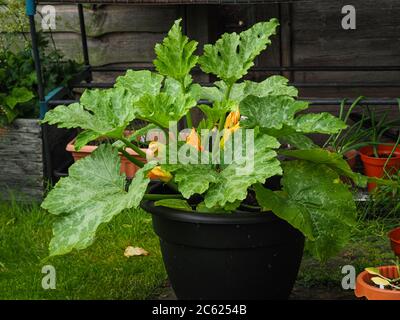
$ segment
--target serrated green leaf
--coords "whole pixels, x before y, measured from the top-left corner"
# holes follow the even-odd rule
[[[245,200],[248,188],[254,184],[259,182],[263,183],[266,179],[275,175],[280,175],[282,171],[280,163],[276,158],[276,152],[271,149],[279,147],[279,143],[275,138],[265,135],[260,135],[255,139],[254,148],[254,153],[250,153],[244,158],[245,162],[239,163],[235,160],[224,168],[219,174],[218,181],[210,186],[205,197],[205,205],[209,208],[218,206],[225,207],[228,203],[232,203],[238,200]],[[252,159],[254,166],[249,170],[245,170],[246,166]]]
[[[155,163],[148,163],[136,173],[136,175],[127,192],[125,175],[120,175],[120,161],[117,150],[106,144],[102,144],[91,155],[74,163],[69,170],[69,176],[61,179],[50,192],[41,206],[52,214],[61,215],[55,223],[53,230],[53,236],[49,247],[51,256],[65,254],[74,249],[84,249],[94,241],[96,230],[100,224],[109,221],[122,210],[138,206],[150,181],[147,177],[147,172],[154,167]]]
[[[240,102],[240,112],[246,119],[241,122],[243,126],[252,127],[259,126],[260,128],[273,129],[281,129],[285,126],[283,125],[290,126],[294,125],[295,120],[294,119],[296,113],[308,108],[308,102],[296,101],[292,97],[284,96],[269,96],[263,97],[249,96]]]
[[[352,179],[358,186],[363,187],[367,186],[368,179],[367,177],[353,171],[350,167],[346,160],[344,160],[342,155],[334,152],[331,152],[325,149],[317,148],[306,150],[281,150],[280,153],[287,156],[312,162],[322,164],[329,166],[332,170],[336,171],[339,175],[346,176]]]
[[[288,79],[282,76],[275,75],[268,78],[261,82],[245,81],[244,95],[243,98],[247,97],[247,96],[251,95],[259,97],[272,96],[286,96],[297,97],[298,91],[294,86],[288,86]]]
[[[127,70],[126,75],[120,76],[116,79],[115,88],[124,88],[133,95],[134,99],[138,100],[142,95],[146,94],[155,95],[159,93],[161,89],[163,79],[164,79],[162,75],[145,70],[133,71],[135,70]]]
[[[282,76],[275,75],[268,78],[261,82],[255,82],[246,80],[241,83],[235,83],[232,87],[230,94],[230,99],[238,103],[248,96],[251,95],[259,97],[286,95],[287,96],[296,97],[298,93],[297,89],[291,86],[287,86],[289,80]],[[201,99],[207,100],[213,102],[218,101],[220,102],[224,100],[228,87],[223,81],[216,81],[212,87],[202,87],[201,92]]]
[[[115,138],[120,138],[126,127],[135,117],[135,110],[133,107],[133,101],[136,99],[128,91],[122,88],[102,90],[97,89],[93,90],[86,90],[83,94],[79,103],[74,103],[68,106],[59,106],[54,109],[47,112],[45,117],[42,123],[56,124],[61,128],[81,128],[92,132],[100,136],[107,136]]]
[[[346,124],[341,120],[328,113],[307,114],[296,116],[297,112],[304,110],[308,108],[308,103],[303,101],[298,101],[288,96],[274,96],[258,97],[250,95],[240,102],[240,113],[247,118],[241,122],[244,127],[251,127],[258,126],[264,130],[272,130],[267,133],[277,136],[279,134],[282,136],[295,132],[300,133],[321,133],[325,134],[334,133],[346,128]],[[281,133],[275,130],[283,130]]]
[[[283,166],[284,171],[282,181],[284,193],[278,193],[267,190],[260,186],[256,186],[257,199],[260,205],[271,208],[274,213],[294,226],[304,233],[310,241],[306,244],[316,258],[324,260],[340,251],[349,239],[351,227],[356,223],[356,209],[353,197],[347,186],[341,182],[337,173],[327,166],[306,161],[297,160],[286,162]]]
[[[265,188],[261,185],[256,185],[255,187],[257,202],[263,207],[268,207],[268,209],[274,212],[278,216],[283,219],[288,221],[291,225],[303,232],[306,237],[311,240],[315,240],[315,236],[313,233],[312,217],[307,208],[290,199],[288,195],[284,192],[275,192],[271,190]]]
[[[197,47],[197,41],[189,41],[188,37],[182,34],[182,29],[180,25],[181,19],[175,21],[167,36],[162,43],[155,46],[155,52],[157,57],[153,62],[158,72],[163,75],[168,76],[182,83],[186,88],[191,82],[191,78],[189,74],[192,68],[196,65],[198,58],[199,57],[193,54]]]
[[[165,128],[169,128],[169,121],[179,121],[190,109],[196,105],[196,100],[193,99],[190,94],[180,94],[170,95],[165,92],[162,92],[154,96],[147,94],[140,98],[140,100],[134,103],[135,108],[137,111],[138,117],[147,121],[152,122]]]
[[[249,29],[238,34],[237,33],[223,34],[221,38],[213,45],[208,44],[204,46],[204,53],[199,59],[199,63],[202,70],[207,73],[212,73],[227,83],[232,84],[244,76],[247,72],[254,64],[253,60],[271,43],[270,36],[275,34],[278,23],[277,19],[272,19],[267,22],[260,22],[254,25]]]
[[[323,112],[324,113],[312,114],[308,114],[302,115],[296,118],[294,123],[292,127],[298,132],[307,133],[313,133],[330,134],[339,132],[341,130],[346,128],[347,126],[343,121],[329,113]]]
[[[192,209],[190,205],[188,204],[186,200],[178,199],[163,199],[155,202],[155,206],[162,206],[170,208],[188,211],[192,211]]]
[[[183,197],[187,199],[196,194],[202,194],[208,189],[210,184],[217,182],[218,176],[217,172],[209,165],[204,164],[192,165],[194,164],[184,165],[179,164],[175,165],[168,165],[168,170],[174,172],[174,180],[178,185],[178,190],[182,193]]]

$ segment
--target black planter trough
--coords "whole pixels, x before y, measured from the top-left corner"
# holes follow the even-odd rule
[[[304,237],[302,233],[270,212],[246,212],[240,211],[229,214],[216,214],[188,212],[154,205],[154,201],[142,201],[142,208],[152,214],[153,226],[156,233],[159,237],[164,263],[173,289],[178,299],[206,300],[211,299],[288,299],[296,279],[304,248]]]

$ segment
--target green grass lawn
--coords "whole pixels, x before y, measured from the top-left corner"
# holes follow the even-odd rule
[[[24,206],[13,204],[0,203],[0,299],[137,299],[156,298],[167,277],[163,265],[157,237],[152,230],[150,215],[140,210],[127,211],[119,215],[108,224],[101,226],[95,243],[85,250],[58,257],[47,259],[49,241],[51,237],[51,227],[54,217],[35,206]],[[397,217],[374,219],[362,219],[353,231],[351,242],[340,254],[324,263],[320,263],[305,253],[295,288],[297,298],[315,298],[316,290],[318,296],[328,293],[327,298],[342,298],[344,293],[341,287],[342,274],[340,269],[345,265],[353,265],[359,273],[366,267],[390,264],[393,258],[386,232],[400,224]],[[45,274],[41,273],[42,267],[49,264],[55,266],[57,278],[55,290],[44,290],[41,285],[42,279]],[[141,247],[148,251],[151,255],[126,258],[123,251],[129,245]],[[354,297],[353,293],[349,291],[346,297]],[[336,296],[329,293],[336,292]]]
[[[0,299],[144,299],[152,294],[155,289],[165,282],[166,274],[163,265],[157,237],[152,230],[151,219],[150,215],[141,210],[125,211],[114,219],[109,224],[101,226],[95,243],[85,250],[58,257],[47,259],[48,251],[48,244],[52,233],[51,228],[54,217],[34,205],[26,206],[19,206],[12,204],[0,203]],[[41,273],[44,265],[54,265],[56,272],[56,289],[44,290],[41,285],[42,279],[45,275]],[[129,245],[141,247],[149,252],[149,256],[124,257],[124,250]]]
[[[304,255],[297,282],[298,285],[309,288],[318,287],[324,287],[328,290],[333,289],[341,290],[341,281],[344,275],[341,271],[343,266],[348,265],[353,265],[358,273],[362,271],[367,267],[372,267],[386,265],[392,265],[395,257],[390,247],[390,243],[387,235],[390,230],[400,225],[400,219],[393,217],[388,218],[362,219],[352,231],[351,241],[341,253],[322,264],[306,254]]]

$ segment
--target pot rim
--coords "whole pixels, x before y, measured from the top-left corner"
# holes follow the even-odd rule
[[[237,210],[232,213],[220,212],[222,213],[193,212],[161,206],[155,206],[155,201],[151,200],[145,200],[140,203],[141,208],[150,213],[156,215],[168,218],[169,219],[182,222],[208,224],[253,224],[259,222],[268,223],[279,219],[272,211],[256,212],[245,211]]]
[[[66,147],[66,151],[70,152],[83,153],[91,153],[95,151],[98,147],[99,146],[86,145],[82,147],[79,151],[75,149],[74,142],[75,144],[76,138],[75,136],[67,145]],[[126,148],[125,150],[131,155],[135,156],[139,156],[138,155],[135,151],[130,148]],[[144,152],[148,151],[147,150],[147,148],[139,148]]]
[[[400,227],[398,227],[392,230],[388,233],[389,239],[393,242],[397,244],[400,244],[400,238],[398,239],[393,238],[392,235],[394,233],[397,231],[397,232],[400,231]]]
[[[395,296],[400,298],[400,291],[391,290],[383,289],[378,288],[370,284],[366,281],[364,279],[365,276],[370,274],[366,271],[362,271],[357,277],[356,282],[356,287],[355,292],[357,297],[361,297],[364,296],[368,298],[368,297],[364,291],[367,290],[371,292],[373,292],[380,295],[384,294],[385,295]],[[388,268],[392,269],[397,267],[393,265],[389,265],[391,266],[381,266],[377,268],[379,269]]]
[[[385,160],[386,162],[387,158],[377,158],[370,155],[371,152],[366,151],[368,150],[372,150],[372,146],[366,146],[359,149],[359,152],[362,158],[373,161]],[[389,161],[394,160],[400,159],[400,146],[397,146],[392,156]],[[389,155],[392,149],[393,149],[394,143],[393,146],[379,145],[378,144],[378,148],[384,148],[388,147],[390,148],[390,152],[389,149],[386,153],[389,153]],[[385,152],[381,152],[381,153],[385,153]]]

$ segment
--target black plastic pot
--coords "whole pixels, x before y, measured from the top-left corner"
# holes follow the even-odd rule
[[[261,213],[240,212],[231,214],[212,214],[187,212],[163,207],[155,206],[153,201],[144,201],[141,207],[152,214],[154,230],[159,236],[164,263],[172,286],[178,299],[288,299],[296,278],[303,253],[304,243],[304,235],[271,212]]]

